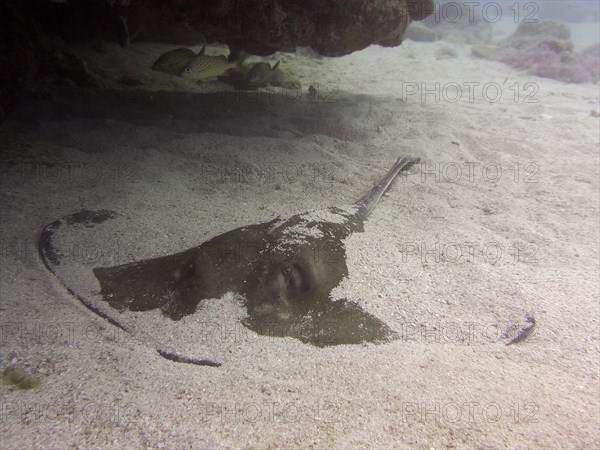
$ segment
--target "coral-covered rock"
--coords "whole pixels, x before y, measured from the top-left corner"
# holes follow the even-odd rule
[[[374,44],[392,46],[401,44],[404,31],[410,20],[420,20],[433,12],[433,0],[217,0],[210,2],[199,2],[195,0],[173,0],[169,3],[158,0],[139,0],[138,8],[144,9],[145,14],[138,15],[137,24],[131,23],[131,31],[141,26],[140,39],[155,40],[160,34],[160,30],[178,23],[180,28],[185,25],[190,32],[203,33],[208,41],[218,41],[235,46],[254,54],[269,54],[277,50],[292,51],[298,46],[307,46],[326,56],[341,56]]]
[[[580,54],[575,52],[569,27],[559,22],[547,20],[537,22],[521,23],[513,34],[499,43],[498,47],[473,46],[472,55],[478,57],[502,62],[516,68],[537,76],[554,79],[570,83],[596,83],[598,79],[598,64],[597,47],[588,49]]]
[[[43,19],[49,31],[59,35],[68,42],[96,37],[115,40],[125,45],[132,39],[179,44],[196,44],[205,37],[209,41],[219,41],[259,55],[264,55],[279,51],[294,51],[296,46],[307,46],[326,56],[341,56],[374,44],[393,46],[400,44],[409,20],[421,20],[433,11],[433,0],[216,0],[208,2],[193,0],[172,0],[168,2],[161,0],[70,0],[62,2],[43,2]]]

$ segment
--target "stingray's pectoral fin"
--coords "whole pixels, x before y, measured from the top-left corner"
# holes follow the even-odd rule
[[[328,300],[321,301],[302,312],[296,311],[290,314],[282,314],[275,309],[269,310],[258,308],[249,311],[249,316],[242,322],[244,326],[259,334],[271,337],[292,337],[304,342],[320,347],[348,344],[358,344],[372,342],[384,342],[392,340],[397,337],[395,332],[379,319],[364,310],[356,303],[342,299],[335,301]]]
[[[343,299],[326,302],[314,319],[314,327],[311,331],[313,341],[306,341],[318,346],[327,346],[347,344],[357,344],[373,342],[384,342],[393,340],[397,334],[378,318],[362,309],[357,303]]]
[[[219,352],[196,340],[186,348],[177,337],[176,333],[158,334],[156,329],[166,325],[178,328],[178,324],[171,324],[168,318],[176,319],[194,311],[199,300],[207,297],[195,295],[206,280],[198,277],[197,271],[198,247],[178,254],[126,264],[119,264],[114,261],[131,261],[140,257],[133,242],[123,243],[122,238],[130,228],[127,217],[114,211],[106,210],[82,210],[56,220],[44,227],[40,235],[39,250],[41,261],[64,287],[71,294],[91,311],[122,330],[133,338],[155,348],[160,355],[175,362],[209,366],[220,366],[216,360]],[[143,311],[151,309],[161,309],[165,314],[121,314],[117,311]],[[140,235],[150,235],[154,230],[141,228]],[[98,294],[98,280],[101,286]]]
[[[174,320],[178,320],[185,316],[194,312],[200,300],[198,296],[194,294],[195,281],[194,276],[194,259],[193,250],[181,253],[108,268],[94,268],[93,272],[100,282],[102,298],[114,308],[120,311],[128,310],[133,311],[145,311],[160,308],[164,314]]]

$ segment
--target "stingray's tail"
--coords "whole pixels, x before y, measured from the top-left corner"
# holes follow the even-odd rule
[[[384,177],[365,195],[354,203],[359,206],[359,214],[365,217],[369,215],[375,207],[384,193],[389,189],[394,179],[400,172],[408,170],[412,166],[420,162],[420,158],[408,157],[400,157]]]

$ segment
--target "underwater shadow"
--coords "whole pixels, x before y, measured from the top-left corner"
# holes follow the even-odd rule
[[[377,134],[377,126],[372,124],[376,116],[377,123],[384,125],[393,121],[398,109],[398,101],[340,92],[335,98],[309,100],[304,92],[283,90],[262,92],[250,91],[203,93],[174,92],[160,91],[154,92],[137,90],[125,91],[101,89],[57,88],[52,94],[28,99],[11,117],[32,124],[46,120],[50,121],[76,119],[96,121],[118,121],[137,126],[149,126],[159,128],[171,133],[213,133],[245,137],[300,138],[309,135],[321,135],[345,141],[358,142],[368,140]]]

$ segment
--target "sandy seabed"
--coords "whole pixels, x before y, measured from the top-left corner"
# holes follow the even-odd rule
[[[276,89],[241,95],[208,92],[220,87],[202,88],[147,68],[167,46],[137,44],[125,50],[111,46],[103,55],[87,55],[91,71],[100,68],[117,80],[125,74],[153,90],[88,91],[64,88],[45,91],[25,102],[0,129],[2,156],[1,213],[1,367],[21,366],[42,380],[41,388],[27,392],[0,386],[0,426],[3,448],[127,447],[212,448],[482,448],[599,448],[599,119],[590,114],[600,103],[597,85],[571,85],[524,75],[502,65],[470,58],[468,47],[455,47],[459,57],[440,60],[434,54],[442,44],[407,43],[396,49],[373,47],[339,59],[313,58],[308,53],[272,56],[297,73],[303,85],[302,96]],[[372,187],[400,155],[420,156],[422,163],[412,174],[397,181],[372,214],[363,232],[347,239],[349,276],[333,294],[355,300],[399,333],[399,339],[386,344],[316,348],[293,339],[258,336],[235,324],[244,312],[234,294],[210,301],[196,313],[218,318],[209,341],[223,366],[214,368],[175,363],[160,357],[149,343],[133,339],[86,309],[45,269],[36,252],[39,234],[44,224],[81,209],[111,209],[128,215],[120,240],[140,258],[177,252],[236,227],[314,209],[351,203]],[[507,346],[511,333],[520,328],[533,316],[537,327],[524,342]],[[317,86],[317,101],[308,101],[307,88]],[[185,340],[184,325],[174,331]],[[102,251],[106,242],[91,243]]]

